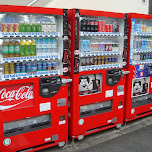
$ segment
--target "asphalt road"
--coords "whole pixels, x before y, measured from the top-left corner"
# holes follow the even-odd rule
[[[131,133],[126,134],[116,138],[110,140],[85,149],[78,152],[152,152],[152,125],[149,126],[145,127],[141,129],[135,131]]]
[[[59,148],[58,146],[53,147],[39,151],[40,152],[152,152],[152,115],[151,115],[128,123],[120,128],[121,129],[115,129],[115,128],[107,130],[93,134],[87,136],[86,135],[84,139],[80,141],[76,140],[73,143],[70,138],[68,144],[64,147],[63,148]]]

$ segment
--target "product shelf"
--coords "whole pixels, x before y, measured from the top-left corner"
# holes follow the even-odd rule
[[[133,61],[133,65],[142,64],[151,64],[152,63],[152,59],[147,59],[149,60],[137,61]]]
[[[40,56],[33,56],[19,57],[4,58],[1,58],[0,64],[1,62],[1,64],[6,63],[20,62],[29,61],[34,61],[45,60],[56,59],[60,59],[60,55],[58,54],[54,54],[54,55]]]
[[[111,55],[121,55],[121,51],[93,51],[89,52],[80,52],[80,57],[94,56],[99,56],[106,55],[104,56]]]
[[[152,49],[134,49],[134,53],[141,53],[152,52]]]
[[[80,71],[84,71],[93,70],[104,69],[115,68],[119,68],[120,66],[120,64],[118,63],[114,64],[110,64],[96,65],[82,66],[80,66]]]
[[[4,80],[10,80],[19,79],[30,78],[44,76],[56,75],[60,75],[60,70],[52,70],[50,71],[40,71],[32,73],[23,73],[13,74],[1,75],[1,79]]]
[[[152,33],[139,32],[135,32],[134,35],[135,36],[152,36]]]
[[[115,37],[120,36],[121,36],[121,33],[117,32],[80,32],[80,36],[117,36]]]
[[[60,37],[60,33],[56,32],[58,33],[53,33],[39,32],[0,32],[0,38],[23,38],[30,37],[28,38],[32,37],[30,38],[35,37]]]

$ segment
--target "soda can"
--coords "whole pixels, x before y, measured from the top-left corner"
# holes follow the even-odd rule
[[[135,27],[135,31],[138,32],[139,32],[139,24],[136,24]]]
[[[51,70],[57,70],[57,65],[58,67],[57,61],[53,61],[52,64]]]
[[[108,64],[111,64],[111,57],[109,55],[108,60]]]
[[[93,43],[91,44],[90,45],[91,51],[95,51],[95,44]]]
[[[89,62],[90,60],[90,65],[93,65],[94,64],[93,59],[93,57],[90,57]]]
[[[111,63],[114,63],[115,58],[113,57],[111,57]]]
[[[14,32],[14,24],[12,23],[8,23],[8,32]]]
[[[98,59],[96,55],[93,60],[95,66],[96,65],[98,64]]]
[[[85,66],[86,64],[85,58],[81,58],[80,63],[81,66]]]
[[[47,69],[47,61],[42,61],[42,71],[46,71]]]
[[[113,27],[112,24],[109,24],[109,32],[112,32]]]
[[[31,62],[27,62],[26,67],[26,72],[30,73],[31,71],[32,73],[31,67],[32,69],[32,63]]]
[[[101,64],[104,64],[104,56],[102,56],[101,59]]]
[[[42,71],[42,63],[43,62],[39,61],[37,63],[37,71]]]
[[[109,49],[109,44],[105,44],[105,51],[108,51]]]
[[[6,63],[5,62],[4,67],[3,73],[5,74],[9,74],[9,65],[10,64]]]
[[[53,62],[49,61],[47,63],[47,70],[50,71],[52,70],[52,63]]]
[[[20,63],[16,63],[15,66],[15,73],[21,73],[21,64]]]
[[[25,73],[26,71],[26,63],[22,62],[24,63],[21,63],[21,73]]]
[[[15,70],[14,63],[9,63],[9,66],[10,74],[15,74]]]
[[[37,72],[37,63],[35,62],[31,62],[31,72]]]
[[[19,23],[14,23],[14,32],[19,32]]]
[[[96,42],[94,45],[94,50],[97,51],[98,51],[98,44]]]
[[[109,24],[106,24],[105,26],[106,32],[109,32]]]
[[[3,23],[1,24],[2,28],[2,32],[7,32],[8,30],[8,24],[7,23]]]
[[[108,51],[112,51],[112,44],[109,44],[109,46]]]
[[[98,65],[101,65],[102,63],[101,56],[98,56]]]
[[[105,51],[105,44],[101,44],[101,51]]]
[[[98,44],[98,51],[102,51],[102,44]]]
[[[86,65],[90,65],[89,57],[87,57],[86,60]]]
[[[119,32],[119,24],[117,24],[117,32]]]
[[[106,23],[103,19],[103,21],[99,20],[98,23],[98,32],[106,32],[106,28],[105,27]]]
[[[108,64],[108,57],[106,55],[104,58],[104,64]]]
[[[116,55],[114,58],[114,61],[116,64],[118,59]]]

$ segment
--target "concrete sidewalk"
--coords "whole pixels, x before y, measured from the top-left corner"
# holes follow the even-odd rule
[[[100,152],[98,151],[107,152],[151,152],[152,150],[152,116],[148,116],[143,118],[130,122],[123,126],[119,129],[111,129],[86,136],[85,137],[82,141],[79,141],[75,140],[75,142],[71,142],[71,139],[69,142],[64,148],[52,147],[51,148],[39,151],[40,152],[73,152],[77,151],[82,152]]]

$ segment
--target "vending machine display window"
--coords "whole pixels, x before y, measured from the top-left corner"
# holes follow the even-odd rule
[[[80,118],[82,118],[95,115],[107,112],[112,111],[112,100],[108,100],[106,101],[102,101],[86,105],[80,106]]]
[[[102,92],[102,74],[91,74],[89,75],[83,75],[79,76],[79,95],[87,95],[91,94],[98,93]]]
[[[51,115],[49,114],[45,115],[44,115],[28,118],[27,118],[20,120],[16,120],[11,122],[7,122],[3,123],[4,131],[4,136],[7,137],[13,136],[16,135],[25,133],[37,130],[46,128],[51,127]]]

